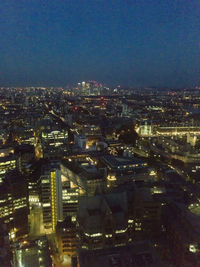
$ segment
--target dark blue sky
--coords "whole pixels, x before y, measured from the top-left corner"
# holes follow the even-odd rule
[[[96,80],[110,85],[141,86],[169,86],[178,87],[199,85],[200,81],[200,0],[188,0],[45,0],[41,1],[33,0],[0,0],[0,86],[7,85],[25,86],[30,85],[64,85],[74,83],[83,80]]]

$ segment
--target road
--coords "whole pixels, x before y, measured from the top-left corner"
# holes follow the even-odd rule
[[[30,212],[30,231],[29,236],[30,240],[32,240],[36,238],[38,238],[43,235],[45,235],[45,231],[44,229],[43,222],[42,207],[39,205],[34,205]],[[38,260],[39,257],[35,248],[30,248],[32,249],[21,249],[15,250],[15,255],[17,259],[18,263],[15,267],[35,267],[40,266]],[[71,267],[71,258],[67,256],[64,257],[64,259],[60,259],[55,238],[55,234],[50,234],[52,235],[47,235],[51,249],[52,253],[52,259],[55,267]]]

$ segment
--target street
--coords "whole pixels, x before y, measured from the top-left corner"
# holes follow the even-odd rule
[[[37,267],[41,266],[42,257],[37,253],[41,253],[40,252],[37,248],[38,247],[32,246],[34,247],[29,247],[14,249],[13,251],[15,259],[16,259],[14,267]],[[30,212],[30,231],[28,240],[31,242],[37,238],[41,237],[45,235],[45,231],[43,225],[42,207],[39,205],[38,205],[33,206]],[[53,266],[58,267],[71,267],[71,257],[65,255],[63,259],[60,258],[60,257],[56,242],[55,234],[48,234],[47,237],[49,244],[50,249],[52,256]]]

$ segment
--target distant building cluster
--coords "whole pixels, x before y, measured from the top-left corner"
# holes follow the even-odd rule
[[[199,237],[200,221],[200,94],[199,88],[178,90],[146,88],[140,89],[109,88],[95,81],[83,81],[73,87],[61,88],[50,87],[8,88],[0,88],[0,259],[4,267],[33,266],[53,266],[96,267],[100,266],[111,267],[125,266],[142,267],[156,266],[165,267],[173,266],[178,267],[182,266],[195,267],[200,266],[200,241]]]

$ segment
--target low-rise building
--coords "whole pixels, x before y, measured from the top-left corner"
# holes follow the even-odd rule
[[[56,230],[56,234],[59,252],[61,256],[68,255],[72,256],[75,255],[76,255],[76,218],[73,216],[67,216],[64,220],[63,222],[59,222],[57,225]]]

